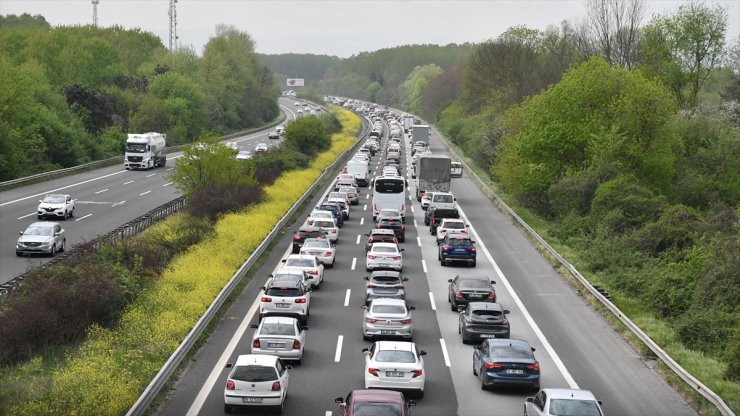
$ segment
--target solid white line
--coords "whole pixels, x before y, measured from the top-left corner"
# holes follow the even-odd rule
[[[141,196],[145,195],[151,192],[151,190],[144,192],[138,195]]]
[[[105,192],[109,190],[107,187],[106,189],[105,189],[98,191],[94,192],[94,194],[99,194]]]
[[[165,187],[169,186],[173,184],[173,182],[169,182],[163,185]]]
[[[363,207],[363,211],[364,209],[366,212],[367,208],[367,204],[366,203]]]
[[[351,270],[355,270],[356,264],[356,262],[357,258],[353,258],[351,266]]]
[[[462,209],[458,205],[458,211],[467,224],[471,224],[469,228],[479,246],[479,249],[482,249],[486,257],[493,266],[500,280],[506,287],[515,303],[519,308],[535,334],[540,341],[547,352],[551,357],[556,366],[565,379],[571,389],[579,389],[578,385],[554,349],[544,335],[532,317],[496,262],[470,222]]]
[[[346,294],[344,302],[344,306],[347,307],[349,305],[349,301],[351,292],[351,289],[347,289],[346,292]]]
[[[156,173],[153,173],[148,175],[147,174],[146,178],[151,177],[157,175]]]
[[[436,311],[436,304],[434,300],[433,294],[434,293],[430,291],[429,293],[429,297],[431,305],[431,309],[435,311]]]
[[[425,260],[422,259],[422,265],[424,273],[427,273],[427,268]]]
[[[117,206],[122,205],[127,201],[123,200],[125,201],[121,201],[110,206],[113,207]]]
[[[359,235],[357,235],[356,244],[359,244],[360,243],[361,235],[357,234]]]
[[[419,236],[416,237],[418,246],[421,247],[421,241]]]
[[[22,201],[43,195],[56,192],[62,190],[73,187],[105,178],[127,172],[126,170],[116,172],[106,175],[73,184],[51,190],[48,190],[43,192],[6,202],[0,204],[0,206],[5,206],[17,202]]]
[[[336,362],[340,362],[341,354],[342,351],[343,337],[344,336],[340,335],[338,337],[334,361]]]
[[[38,213],[34,212],[17,218],[18,220],[26,218],[37,214]]]
[[[123,185],[125,185],[135,182],[135,180],[131,180],[131,181],[124,182]]]
[[[440,342],[444,360],[446,366],[449,367],[451,366],[449,355],[446,346],[446,344],[443,338],[438,339]]]
[[[364,218],[361,218],[360,223],[360,225],[363,225],[364,223]]]
[[[92,216],[92,214],[88,214],[75,220],[76,222],[79,221],[80,221],[91,216]]]

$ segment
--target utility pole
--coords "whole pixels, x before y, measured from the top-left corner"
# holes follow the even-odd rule
[[[93,10],[93,24],[96,28],[98,25],[98,18],[97,7],[99,3],[100,0],[92,0]]]
[[[176,29],[177,25],[176,18],[176,6],[177,0],[170,0],[170,5],[168,14],[169,16],[169,48],[171,52],[176,51],[177,47],[177,34]]]

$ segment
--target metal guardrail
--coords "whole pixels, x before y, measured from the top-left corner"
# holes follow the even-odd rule
[[[180,210],[185,206],[186,202],[183,197],[179,197],[154,209],[139,217],[122,225],[111,231],[90,241],[90,246],[95,250],[104,245],[111,245],[121,240],[138,234],[155,223]],[[35,270],[47,268],[69,260],[86,256],[89,251],[84,251],[80,252],[73,249],[61,253],[49,261],[38,266]],[[0,305],[3,301],[5,296],[19,287],[27,276],[27,272],[8,281],[0,286]]]
[[[734,416],[735,414],[719,395],[714,392],[689,373],[682,367],[617,307],[611,301],[603,292],[600,287],[595,287],[570,263],[551,246],[510,207],[506,203],[502,198],[486,185],[483,181],[457,153],[435,127],[432,127],[437,135],[448,149],[463,165],[469,176],[473,178],[479,188],[487,195],[489,199],[493,199],[511,215],[518,223],[523,228],[580,282],[582,286],[586,289],[597,299],[635,335],[667,366],[680,378],[694,390],[715,406],[720,413],[725,416]]]
[[[79,172],[113,165],[123,161],[123,155],[113,157],[75,166],[41,173],[11,180],[0,182],[0,192],[9,189],[28,183],[43,181]],[[234,138],[272,127],[284,122],[286,118],[286,114],[281,109],[281,117],[268,124],[246,130],[221,136],[221,141]],[[165,153],[177,152],[182,150],[187,144],[172,146],[165,148]]]
[[[359,139],[355,144],[344,152],[330,165],[326,168],[322,174],[314,183],[298,200],[272,229],[268,235],[225,285],[214,300],[178,347],[168,359],[125,416],[135,416],[142,415],[167,382],[169,378],[177,368],[235,288],[257,260],[301,206],[316,190],[331,171],[346,160],[348,154],[356,149],[363,142]],[[360,139],[369,133],[367,123],[363,117],[363,128],[359,135]]]

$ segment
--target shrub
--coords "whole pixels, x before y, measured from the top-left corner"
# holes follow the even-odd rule
[[[641,226],[657,218],[665,204],[665,198],[654,194],[651,190],[641,185],[633,174],[619,176],[598,186],[592,201],[590,216],[594,225],[606,222],[609,230],[619,234],[631,229]]]
[[[196,218],[207,218],[214,221],[218,215],[227,212],[232,212],[244,208],[249,205],[259,202],[262,198],[262,191],[260,186],[251,184],[241,184],[227,183],[219,182],[200,189],[194,194],[188,205],[188,212]]]
[[[286,126],[284,136],[284,144],[287,148],[291,148],[304,154],[309,156],[313,156],[320,152],[329,149],[331,145],[331,140],[330,136],[326,131],[324,123],[317,117],[304,117],[294,120]]]
[[[662,252],[669,249],[679,250],[691,246],[703,226],[700,215],[692,208],[682,205],[673,205],[666,209],[656,221],[648,224],[628,236],[630,248],[644,251],[652,255],[657,255]]]

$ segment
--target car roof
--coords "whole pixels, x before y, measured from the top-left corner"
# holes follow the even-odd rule
[[[492,310],[503,311],[503,307],[498,303],[484,302],[469,302],[468,309],[479,310]]]
[[[371,299],[371,304],[376,305],[401,305],[406,306],[405,302],[406,301],[402,299],[388,298],[376,298],[372,300]]]
[[[386,276],[401,277],[401,273],[397,271],[379,270],[371,272],[371,277],[384,276]]]
[[[373,244],[373,248],[378,247],[393,247],[397,249],[399,249],[398,248],[397,244],[393,243],[379,242]]]
[[[243,355],[238,355],[235,366],[259,365],[264,366],[275,366],[278,359],[278,357],[273,355],[266,355],[247,354]]]
[[[59,223],[57,222],[50,222],[45,221],[41,222],[36,222],[32,223],[27,227],[54,227],[55,225],[59,225]]]
[[[292,317],[278,316],[266,316],[261,319],[261,324],[269,323],[282,324],[293,324],[297,322],[297,319]]]
[[[303,269],[291,266],[282,266],[274,275],[280,274],[285,275],[285,274],[294,275],[298,275],[305,276],[305,270]]]
[[[277,281],[271,280],[268,285],[267,288],[300,288],[303,282],[300,281],[284,280]]]
[[[323,232],[320,227],[306,225],[299,227],[298,231],[302,231]]]
[[[464,223],[464,221],[462,219],[458,218],[443,218],[442,221],[445,222],[457,222]]]
[[[287,257],[286,261],[288,259],[315,259],[315,256],[311,255],[292,254],[291,254]]]
[[[331,247],[331,245],[329,242],[329,240],[323,237],[318,237],[314,238],[309,238],[305,239],[304,245],[309,242],[316,241],[327,242]]]
[[[381,229],[375,228],[371,230],[371,235],[395,235],[395,233],[393,230],[389,229]]]
[[[470,235],[461,233],[448,233],[447,236],[450,239],[465,239],[470,240],[472,239]]]
[[[351,392],[354,402],[362,401],[383,402],[391,402],[404,403],[404,397],[402,393],[398,391],[386,390],[377,389],[379,390],[355,390]]]
[[[405,341],[376,341],[376,349],[383,350],[390,350],[409,351],[414,352],[414,343]]]
[[[455,276],[461,278],[459,279],[476,280],[485,280],[490,282],[490,279],[485,275],[477,275],[473,274],[471,275],[459,275]]]
[[[502,339],[487,339],[489,346],[515,346],[527,348],[531,348],[529,343],[524,340],[510,339],[506,339],[500,338]]]
[[[586,400],[597,400],[593,394],[590,390],[572,389],[547,388],[542,390],[552,399],[563,399]]]

